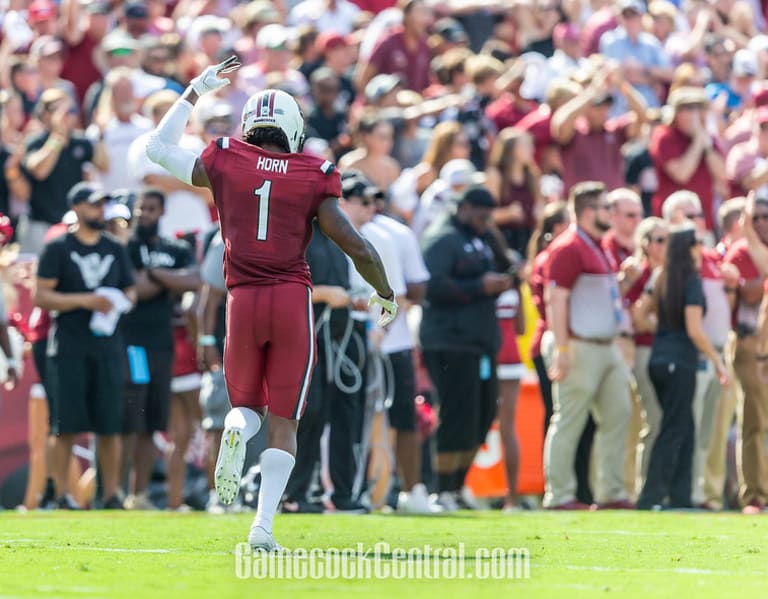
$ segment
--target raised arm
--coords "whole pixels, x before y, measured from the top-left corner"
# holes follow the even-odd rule
[[[189,120],[194,104],[200,96],[221,88],[229,84],[229,80],[218,76],[223,73],[228,73],[240,67],[236,57],[232,56],[221,63],[206,68],[199,76],[192,80],[182,96],[173,105],[150,136],[147,145],[147,156],[154,162],[162,166],[183,183],[203,187],[211,187],[201,159],[193,152],[178,146]]]

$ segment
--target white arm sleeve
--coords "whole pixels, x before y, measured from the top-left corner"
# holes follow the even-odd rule
[[[194,166],[198,156],[193,152],[178,145],[188,122],[193,106],[186,100],[179,98],[165,115],[155,130],[150,134],[146,149],[146,153],[149,159],[163,167],[182,182],[191,185]]]

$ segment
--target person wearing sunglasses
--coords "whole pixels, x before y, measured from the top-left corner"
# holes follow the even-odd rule
[[[624,488],[624,455],[630,415],[629,373],[615,341],[620,332],[624,313],[614,263],[601,247],[601,240],[610,227],[610,207],[603,182],[587,181],[572,187],[569,203],[577,224],[551,243],[549,261],[545,269],[545,300],[549,330],[542,339],[542,349],[553,385],[554,415],[546,436],[544,452],[545,487],[544,506],[549,509],[589,509],[588,505],[576,501],[577,483],[573,465],[578,443],[590,412],[594,412],[599,423],[595,437],[597,480],[595,499],[599,507],[605,509],[632,509]]]
[[[649,310],[654,313],[657,324],[648,369],[662,412],[660,431],[651,451],[647,477],[637,504],[638,509],[687,508],[692,507],[693,465],[695,448],[694,399],[700,354],[713,363],[721,385],[728,385],[728,374],[720,352],[710,342],[703,325],[703,319],[707,306],[701,275],[703,251],[703,242],[692,223],[685,222],[670,229],[663,268],[649,283],[647,290],[652,300],[645,304],[646,312],[640,316],[647,319]]]

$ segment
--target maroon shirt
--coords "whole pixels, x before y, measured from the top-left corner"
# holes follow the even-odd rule
[[[623,116],[606,122],[603,129],[598,131],[590,131],[586,120],[579,118],[574,125],[574,135],[570,142],[562,146],[563,180],[566,192],[577,183],[585,181],[602,181],[609,191],[623,186],[625,182],[624,175],[624,161],[621,148],[627,140],[626,130],[630,123],[628,117]]]
[[[548,106],[542,104],[538,109],[527,114],[517,122],[516,127],[522,130],[530,133],[534,141],[536,163],[541,167],[544,151],[549,147],[555,145],[554,141],[551,134],[551,125],[552,113]]]
[[[549,255],[546,248],[535,257],[532,267],[530,278],[530,288],[532,297],[532,301],[537,310],[539,316],[531,341],[531,358],[535,358],[541,356],[541,339],[547,328],[546,313],[544,296],[545,282],[545,270]]]
[[[642,270],[639,277],[626,293],[624,297],[625,305],[631,306],[640,299],[651,276],[653,272],[649,263],[644,262],[642,266]],[[639,346],[648,347],[652,347],[654,335],[651,333],[639,333],[634,335],[635,344]]]
[[[369,60],[370,64],[376,67],[378,74],[394,74],[400,76],[404,88],[416,91],[420,93],[430,85],[429,68],[431,56],[430,50],[426,39],[421,39],[415,53],[411,53],[405,45],[404,32],[403,27],[398,27],[384,37],[375,47]]]
[[[485,114],[494,124],[498,131],[517,125],[520,120],[531,112],[533,105],[521,108],[516,102],[513,94],[505,93],[488,105],[485,110]]]
[[[226,284],[229,289],[241,285],[268,285],[280,282],[297,282],[311,287],[311,279],[305,253],[312,234],[312,222],[321,203],[327,198],[341,196],[341,181],[339,173],[330,162],[307,154],[291,154],[270,152],[233,138],[221,138],[211,142],[204,151],[201,158],[212,186],[214,199],[220,216],[222,236],[225,242],[224,269]]]
[[[61,78],[72,82],[76,91],[79,103],[82,104],[88,88],[94,83],[102,79],[102,74],[97,67],[93,58],[95,51],[99,46],[99,42],[95,41],[86,33],[80,43],[75,46],[69,46],[66,53],[61,75]]]

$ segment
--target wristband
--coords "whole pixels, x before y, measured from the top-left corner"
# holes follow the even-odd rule
[[[55,150],[59,151],[63,149],[64,145],[62,141],[57,137],[51,137],[50,136],[48,141],[52,146]]]
[[[18,363],[16,359],[14,358],[8,358],[6,359],[7,369],[11,369],[18,370]]]
[[[200,335],[197,342],[198,346],[203,347],[212,347],[216,345],[216,340],[215,335],[209,334],[207,335]]]
[[[395,294],[393,290],[391,290],[389,295],[385,296],[377,292],[380,297],[388,301],[393,301],[395,296]]]

